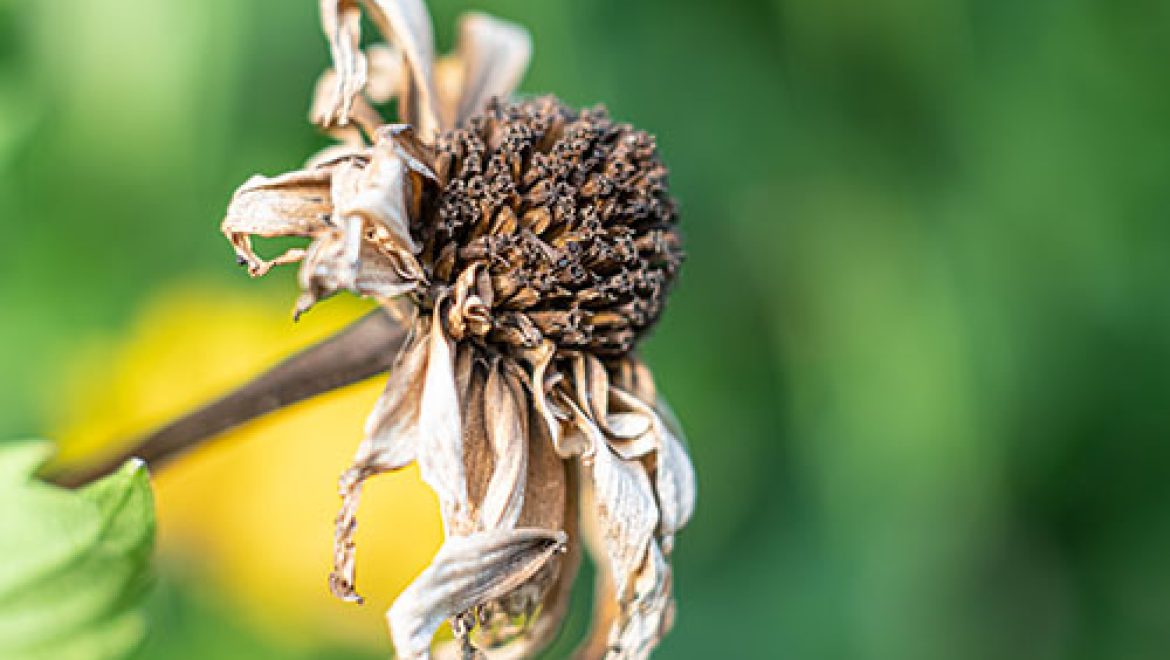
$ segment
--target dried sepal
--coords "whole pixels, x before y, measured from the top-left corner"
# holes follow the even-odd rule
[[[440,625],[448,619],[511,593],[537,575],[552,557],[563,550],[568,539],[564,532],[539,529],[491,530],[464,536],[451,536],[447,538],[431,564],[396,600],[387,615],[398,658],[425,658],[429,656],[431,639]]]

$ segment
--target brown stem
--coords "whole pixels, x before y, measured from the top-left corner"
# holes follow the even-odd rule
[[[268,413],[319,394],[354,383],[389,369],[405,337],[405,328],[382,311],[376,311],[359,320],[341,332],[296,354],[242,386],[217,400],[178,418],[136,442],[127,449],[96,464],[48,476],[52,482],[69,487],[82,485],[111,472],[131,457],[138,457],[157,467],[192,447],[230,429]]]

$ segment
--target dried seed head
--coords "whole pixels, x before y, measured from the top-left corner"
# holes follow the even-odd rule
[[[474,289],[482,304],[477,319],[462,318],[470,335],[498,343],[531,348],[546,337],[562,348],[576,348],[607,356],[625,354],[658,318],[683,257],[676,222],[676,205],[667,190],[667,170],[659,159],[654,138],[625,124],[612,122],[603,109],[571,110],[552,96],[513,102],[496,101],[460,128],[441,134],[434,149],[438,189],[411,230],[423,248],[419,259],[434,287],[418,297],[421,306],[430,307],[462,277],[470,280],[462,290]]]

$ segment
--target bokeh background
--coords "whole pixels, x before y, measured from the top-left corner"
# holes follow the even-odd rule
[[[591,0],[435,1],[431,3],[441,47],[450,47],[456,14],[475,7],[525,23],[535,35],[535,60],[523,89],[556,93],[578,105],[606,102],[614,115],[657,133],[681,199],[690,257],[668,312],[644,351],[688,432],[700,479],[700,509],[676,551],[679,625],[660,650],[663,658],[923,659],[1161,658],[1170,647],[1170,3],[1158,0]],[[218,393],[363,312],[363,303],[338,297],[294,326],[288,318],[296,288],[288,271],[253,283],[237,269],[217,226],[230,192],[251,173],[290,170],[326,141],[304,121],[312,83],[328,59],[312,0],[3,0],[0,17],[0,438],[52,436],[72,462]],[[360,437],[361,420],[381,385],[372,381],[254,424],[158,474],[161,550],[143,658],[372,658],[386,655],[379,612],[426,561],[439,536],[433,501],[410,472],[378,479],[363,505],[359,576],[372,603],[362,609],[330,601],[325,588],[336,479]],[[582,582],[569,633],[583,630],[590,588]]]

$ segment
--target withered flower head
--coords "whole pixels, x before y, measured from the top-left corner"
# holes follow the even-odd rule
[[[465,656],[491,650],[491,657],[525,657],[547,644],[559,629],[584,540],[599,558],[596,630],[581,652],[587,657],[644,658],[671,625],[673,610],[669,562],[674,536],[688,521],[695,503],[695,477],[678,428],[633,348],[659,316],[682,259],[675,208],[652,136],[609,118],[603,109],[573,110],[553,97],[511,100],[531,51],[528,34],[519,27],[476,13],[460,20],[457,52],[435,61],[430,19],[420,0],[322,0],[322,18],[336,67],[322,75],[313,105],[313,120],[342,140],[297,171],[271,178],[252,177],[234,195],[222,227],[253,276],[277,264],[301,262],[298,314],[342,288],[377,300],[411,327],[350,469],[342,477],[332,590],[343,599],[361,601],[354,589],[353,537],[358,495],[365,478],[416,463],[439,499],[446,539],[431,565],[401,594],[387,615],[399,657],[429,657],[433,634],[450,620]],[[310,245],[265,261],[252,250],[252,236],[297,236],[311,238]],[[359,25],[363,8],[387,42],[361,51]],[[404,124],[384,124],[373,105],[394,98]]]

